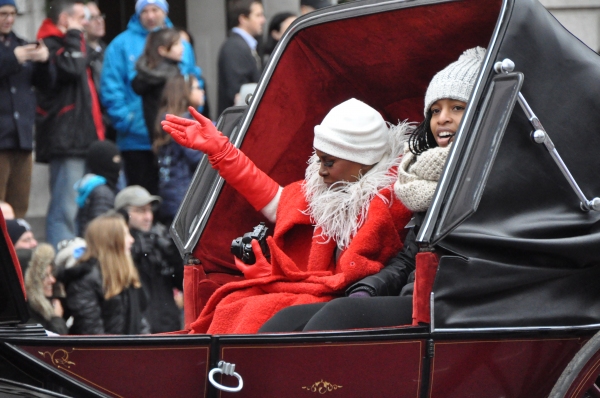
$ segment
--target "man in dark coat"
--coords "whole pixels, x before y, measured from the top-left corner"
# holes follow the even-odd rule
[[[14,0],[0,0],[0,199],[9,203],[13,208],[17,218],[23,218],[28,208],[32,168],[33,130],[36,103],[34,87],[42,87],[51,81],[47,47],[43,44],[29,44],[14,34],[12,28],[16,19],[17,11]]]
[[[83,29],[87,22],[84,3],[69,0],[54,0],[51,4],[47,18],[42,24],[38,33],[38,39],[42,39],[49,49],[51,62],[56,66],[56,83],[50,89],[39,92],[36,126],[36,162],[49,163],[51,199],[46,220],[46,235],[48,242],[56,246],[61,240],[74,238],[76,233],[75,220],[77,211],[76,196],[73,185],[84,176],[85,158],[88,147],[95,141],[104,139],[104,129],[99,101],[93,80],[90,65],[89,49],[85,43]]]
[[[144,187],[134,185],[125,188],[116,195],[115,202],[115,210],[127,214],[130,232],[135,240],[131,248],[131,255],[139,274],[148,303],[145,318],[149,321],[152,334],[181,330],[181,314],[176,304],[174,296],[174,288],[182,292],[183,276],[183,262],[165,226],[159,223],[153,224],[153,210],[161,200],[160,196],[151,195]]]
[[[248,83],[257,83],[260,77],[261,63],[260,58],[256,50],[257,44],[255,37],[261,35],[266,21],[261,0],[232,0],[229,4],[228,14],[230,26],[233,26],[230,36],[221,47],[218,60],[219,84],[219,92],[218,109],[219,115],[226,108],[234,105],[236,97],[242,85]]]

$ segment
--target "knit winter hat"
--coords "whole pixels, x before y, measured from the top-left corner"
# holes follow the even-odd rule
[[[314,148],[324,152],[332,156],[351,161],[364,165],[372,165],[379,162],[385,153],[388,145],[388,128],[383,118],[375,109],[356,99],[352,98],[333,108],[325,117],[320,125],[315,126],[314,131],[315,135],[313,144]]]
[[[55,259],[56,266],[59,267],[70,268],[76,264],[79,259],[85,251],[87,246],[85,240],[79,237],[75,237],[74,239],[61,241],[58,246],[59,251],[58,252]]]
[[[154,5],[158,7],[163,10],[167,15],[169,11],[169,6],[166,0],[137,0],[135,7],[135,10],[136,14],[140,15],[142,11],[146,6],[150,5]]]
[[[115,187],[118,181],[119,175],[121,168],[122,160],[117,146],[112,142],[108,140],[103,141],[97,141],[91,144],[86,155],[86,165],[90,173],[92,173],[106,178],[110,186]]]
[[[15,9],[17,8],[14,0],[0,0],[0,7],[9,5],[15,7]]]
[[[464,51],[457,61],[450,64],[434,76],[428,87],[425,98],[425,105],[424,112],[425,116],[433,103],[441,99],[446,98],[467,102],[471,94],[477,76],[486,53],[486,49],[480,47],[476,47]]]
[[[7,231],[11,240],[14,245],[24,233],[31,230],[30,225],[23,219],[15,219],[13,220],[6,220]]]

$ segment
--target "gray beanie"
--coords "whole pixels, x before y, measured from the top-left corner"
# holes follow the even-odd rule
[[[388,128],[383,118],[375,109],[356,99],[352,98],[333,108],[325,117],[320,125],[315,126],[314,131],[315,135],[313,144],[314,148],[324,152],[332,156],[351,161],[364,165],[372,165],[379,162],[388,148]]]
[[[486,53],[486,49],[479,47],[474,47],[463,52],[457,61],[450,64],[434,76],[428,87],[425,98],[425,105],[424,112],[425,116],[433,103],[441,99],[446,98],[467,102],[471,94],[477,76]]]

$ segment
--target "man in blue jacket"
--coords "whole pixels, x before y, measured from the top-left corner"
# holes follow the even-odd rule
[[[154,195],[158,193],[158,171],[144,117],[141,97],[132,90],[131,83],[136,74],[135,65],[137,60],[143,53],[147,36],[150,32],[161,28],[173,26],[167,16],[169,8],[167,0],[137,0],[134,14],[129,21],[127,29],[116,37],[106,49],[101,81],[101,100],[117,132],[117,144],[121,152],[128,185],[141,185]],[[202,84],[201,71],[195,64],[195,57],[191,45],[184,41],[184,55],[180,66],[183,75],[194,74]]]

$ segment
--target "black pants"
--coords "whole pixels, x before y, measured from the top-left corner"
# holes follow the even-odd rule
[[[127,180],[127,185],[139,185],[145,188],[152,195],[158,195],[158,164],[155,156],[153,152],[149,150],[145,151],[122,151],[121,155],[123,159],[125,176]]]
[[[412,324],[412,296],[387,296],[383,297],[357,298],[339,298],[327,303],[320,303],[288,307],[278,312],[260,328],[259,333],[266,332],[320,331],[327,330],[339,330],[396,326]]]

